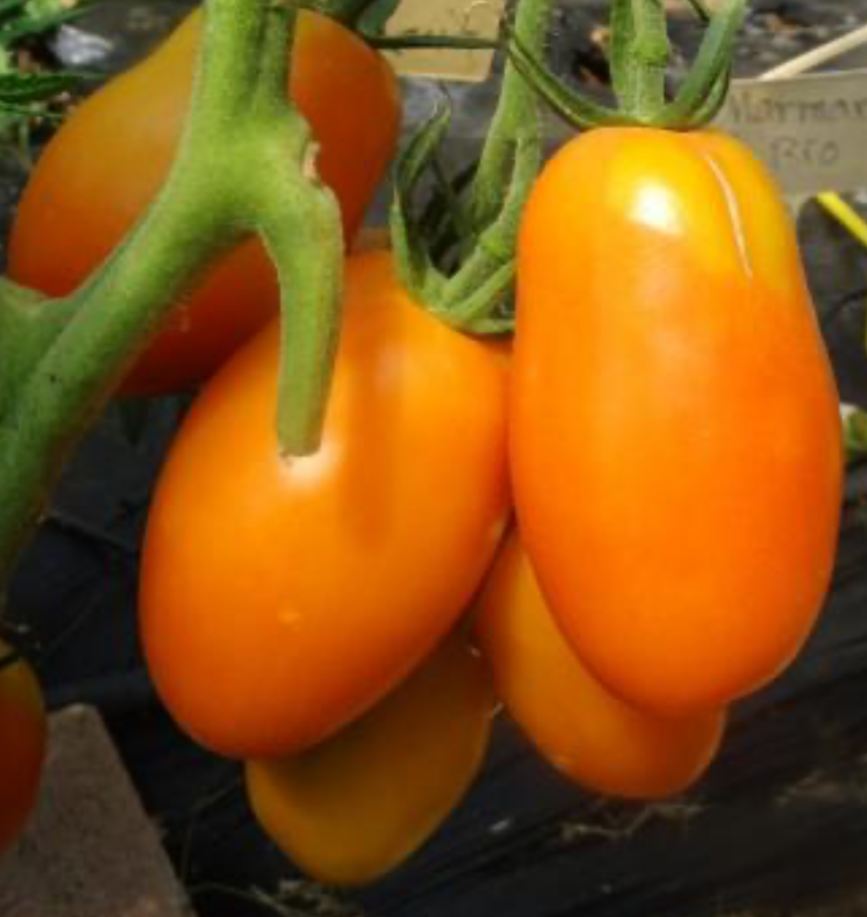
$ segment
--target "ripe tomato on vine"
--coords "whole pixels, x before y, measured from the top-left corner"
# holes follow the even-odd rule
[[[51,296],[64,296],[78,287],[107,257],[146,210],[166,180],[179,145],[189,105],[195,59],[202,31],[202,14],[192,13],[162,45],[132,70],[113,79],[73,111],[41,154],[20,202],[9,244],[9,277]],[[398,82],[387,61],[347,27],[311,10],[299,13],[289,92],[312,128],[319,145],[317,167],[323,181],[334,190],[342,208],[345,236],[352,239],[394,152],[402,116]],[[260,242],[252,238],[224,257],[184,302],[136,364],[120,390],[129,395],[155,395],[187,387],[211,375],[235,349],[277,314],[280,299],[276,273]]]
[[[390,252],[353,255],[348,261],[345,315],[333,391],[319,451],[306,458],[283,459],[274,429],[278,364],[278,328],[273,325],[248,345],[204,388],[173,443],[152,503],[142,561],[140,607],[144,647],[155,683],[172,714],[201,743],[231,757],[269,757],[293,754],[326,738],[379,700],[425,657],[464,611],[492,559],[510,509],[506,464],[506,360],[498,346],[464,336],[422,310],[399,284]]]

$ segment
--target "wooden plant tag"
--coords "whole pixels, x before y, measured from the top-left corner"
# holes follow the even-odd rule
[[[391,36],[412,33],[430,35],[459,35],[495,41],[499,34],[500,22],[505,10],[506,0],[403,0],[388,24],[386,33]],[[389,52],[388,56],[397,72],[405,75],[422,76],[446,80],[482,82],[490,75],[493,59],[493,50],[413,50],[409,51]]]
[[[715,124],[742,139],[770,166],[787,195],[794,197],[833,190],[843,192],[867,187],[867,69],[841,72],[813,74],[778,80],[740,79],[733,82],[728,101]]]

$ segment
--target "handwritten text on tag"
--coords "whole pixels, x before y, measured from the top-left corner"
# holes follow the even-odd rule
[[[811,194],[829,190],[846,191],[867,187],[867,69],[846,72],[815,74],[776,81],[735,80],[727,103],[715,125],[741,138],[771,167],[787,194]]]
[[[390,35],[409,33],[433,35],[463,35],[495,41],[499,34],[500,22],[504,12],[506,0],[403,0],[388,25],[387,30]],[[490,74],[494,52],[486,50],[412,50],[388,54],[398,73],[442,79],[481,82]]]

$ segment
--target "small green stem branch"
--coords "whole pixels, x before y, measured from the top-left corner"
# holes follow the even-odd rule
[[[510,329],[512,320],[503,310],[513,288],[518,227],[523,209],[541,165],[541,123],[536,93],[526,82],[510,56],[506,64],[499,101],[466,200],[460,196],[467,182],[462,175],[451,186],[438,174],[440,193],[419,216],[414,213],[413,194],[433,162],[450,125],[450,108],[442,106],[407,149],[397,170],[395,199],[392,209],[392,240],[402,281],[413,295],[444,322],[463,331],[480,334],[501,333]],[[535,57],[542,56],[553,0],[520,0],[512,35]],[[458,235],[457,262],[448,272],[436,260],[442,241],[437,237],[430,246],[424,230],[444,222]]]
[[[220,254],[249,235],[260,234],[276,261],[282,287],[285,323],[295,330],[281,364],[292,366],[282,379],[278,427],[284,452],[303,455],[317,448],[339,315],[342,251],[339,209],[332,195],[312,176],[314,145],[308,126],[286,100],[287,47],[293,32],[296,5],[265,0],[206,0],[206,22],[187,128],[170,178],[150,210],[104,265],[84,286],[65,299],[39,305],[15,287],[0,288],[0,341],[4,364],[0,383],[0,594],[20,551],[34,529],[61,466],[133,360],[165,318],[170,308]]]
[[[516,66],[551,107],[569,123],[580,129],[619,125],[687,131],[701,128],[714,117],[725,100],[730,79],[735,38],[744,18],[746,0],[725,0],[712,11],[699,0],[690,0],[692,6],[705,22],[705,33],[697,56],[674,98],[669,101],[665,94],[665,75],[669,51],[663,0],[612,0],[610,63],[617,107],[602,105],[567,86],[548,70],[536,55],[516,36],[510,44],[510,54]]]
[[[486,225],[502,208],[508,194],[518,144],[536,144],[537,168],[541,163],[541,121],[536,93],[516,68],[512,60],[507,60],[500,98],[481,157],[473,188],[472,211],[476,225]],[[535,56],[541,58],[544,54],[547,31],[553,0],[533,0],[519,5],[514,26],[514,36]]]

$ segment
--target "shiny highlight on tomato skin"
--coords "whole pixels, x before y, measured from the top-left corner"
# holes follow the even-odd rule
[[[679,134],[648,130],[606,129],[592,132],[565,146],[543,171],[525,214],[519,246],[518,312],[511,407],[511,464],[522,537],[552,612],[583,662],[607,688],[635,706],[670,717],[720,708],[765,684],[790,663],[814,625],[830,583],[839,526],[843,462],[836,386],[805,282],[791,220],[765,168],[738,142],[719,133]]]
[[[46,717],[40,687],[30,666],[22,659],[0,670],[0,855],[10,846],[22,829],[36,802],[45,756],[47,740]],[[0,659],[8,656],[12,649],[0,640]]]
[[[288,756],[320,742],[365,711],[403,679],[454,625],[477,589],[494,554],[510,511],[506,450],[507,360],[495,346],[461,335],[420,309],[400,286],[389,252],[354,255],[347,263],[345,320],[321,447],[313,457],[281,459],[275,429],[279,332],[275,324],[243,349],[203,390],[172,445],[152,502],[142,560],[140,606],[143,643],[155,683],[173,716],[201,743],[232,758]]]
[[[527,556],[515,531],[500,551],[480,598],[476,634],[481,650],[492,670],[497,692],[508,711],[545,759],[562,773],[589,791],[622,798],[650,800],[669,797],[688,788],[704,774],[718,751],[726,723],[725,711],[702,713],[681,719],[660,718],[629,707],[604,688],[587,670],[558,629],[546,605]]]
[[[368,884],[394,870],[425,843],[460,801],[480,770],[490,736],[495,700],[488,667],[462,635],[453,635],[372,710],[321,745],[290,759],[248,761],[246,768],[247,792],[258,821],[284,853],[307,874],[330,885],[353,886]]]
[[[40,156],[20,201],[9,244],[9,275],[14,281],[52,296],[64,296],[78,287],[108,256],[156,196],[171,168],[188,108],[195,58],[202,27],[202,13],[194,12],[149,57],[90,96],[66,120]],[[394,152],[399,132],[402,105],[397,80],[387,61],[350,30],[319,13],[300,12],[289,91],[320,143],[317,166],[323,181],[333,189],[341,205],[345,235],[352,239]],[[247,240],[213,267],[198,289],[185,298],[124,381],[121,392],[128,395],[154,395],[185,388],[211,375],[241,343],[263,327],[279,310],[277,275],[259,241]]]

